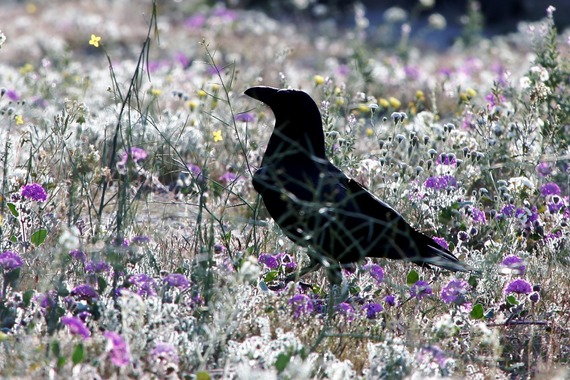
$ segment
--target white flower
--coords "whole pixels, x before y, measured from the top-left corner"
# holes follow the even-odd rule
[[[386,21],[390,23],[398,23],[403,22],[407,20],[408,16],[407,11],[402,8],[394,6],[389,8],[384,12],[383,16]]]
[[[4,33],[0,30],[0,48],[1,48],[3,44],[6,40],[6,37]]]
[[[244,282],[249,282],[253,281],[257,279],[260,273],[260,268],[256,259],[249,255],[248,259],[243,262],[239,271],[240,276]]]
[[[519,81],[519,85],[521,89],[526,89],[530,88],[531,84],[530,78],[526,76],[522,76]]]
[[[522,191],[526,189],[533,190],[535,189],[535,185],[526,177],[522,176],[518,177],[513,177],[509,179],[509,190],[517,192]]]
[[[67,251],[78,248],[80,244],[79,238],[80,234],[79,230],[75,227],[71,227],[63,230],[57,242]]]
[[[532,67],[531,66],[530,71],[535,74],[536,74],[541,82],[546,82],[549,78],[549,74],[547,70],[544,67],[537,65]]]
[[[428,18],[428,22],[431,27],[437,30],[441,30],[445,29],[447,24],[445,18],[442,14],[438,13],[433,13],[435,14],[431,14]]]

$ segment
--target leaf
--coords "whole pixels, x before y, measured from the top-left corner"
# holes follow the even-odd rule
[[[19,215],[18,210],[17,212],[16,205],[13,203],[8,202],[7,205],[11,213],[14,217],[18,217]]]
[[[410,286],[416,283],[419,279],[419,273],[414,270],[410,270],[410,271],[407,276],[407,285]]]
[[[484,309],[482,305],[480,304],[476,304],[470,313],[470,317],[473,319],[482,319],[484,315]]]
[[[24,292],[23,297],[23,302],[25,308],[29,307],[31,299],[34,294],[34,290],[32,289],[31,289]]]
[[[37,247],[42,244],[45,240],[47,236],[47,230],[45,229],[40,229],[32,234],[30,238],[31,243],[33,244]]]
[[[279,272],[276,270],[270,270],[264,277],[264,281],[267,283],[269,283],[275,280],[279,277]]]
[[[506,299],[508,304],[512,306],[515,305],[517,305],[519,303],[515,296],[511,295],[509,297],[508,295]]]
[[[97,276],[98,290],[101,295],[104,292],[108,285],[107,281],[101,276]]]
[[[11,285],[11,286],[15,286],[15,282],[19,279],[20,273],[21,268],[17,268],[4,274],[4,282]]]
[[[279,373],[280,373],[286,368],[289,363],[291,358],[291,354],[280,353],[277,358],[276,363],[275,361],[275,366],[278,372]]]
[[[478,281],[476,276],[470,276],[468,280],[468,284],[472,287],[475,288],[477,287]]]
[[[72,361],[74,364],[78,364],[82,362],[84,357],[84,347],[82,343],[79,343],[75,348],[72,355]]]
[[[56,356],[59,356],[60,354],[60,344],[58,340],[54,340],[51,344],[51,349],[52,353]]]

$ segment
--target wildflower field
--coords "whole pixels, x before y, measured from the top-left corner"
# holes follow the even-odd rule
[[[465,30],[451,46],[437,50],[424,45],[433,29],[446,29],[444,16],[432,14],[423,39],[409,38],[417,25],[403,9],[392,8],[379,24],[371,24],[365,8],[357,3],[348,7],[353,23],[338,25],[332,17],[313,17],[299,11],[277,19],[255,9],[233,8],[204,1],[71,1],[3,2],[0,12],[0,378],[339,379],[561,379],[570,378],[570,34],[555,28],[556,9],[545,3],[543,20],[520,24],[518,33],[483,38],[476,6],[465,17]],[[251,182],[273,129],[272,111],[242,94],[245,89],[259,85],[299,88],[311,94],[321,109],[329,159],[396,209],[416,228],[433,238],[479,272],[455,273],[387,260],[366,260],[343,274],[349,297],[335,304],[324,270],[313,272],[298,282],[282,283],[282,279],[308,263],[307,251],[289,241],[268,215]]]

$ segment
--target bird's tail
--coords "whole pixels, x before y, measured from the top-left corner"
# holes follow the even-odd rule
[[[426,265],[430,266],[432,265],[451,271],[470,272],[475,271],[475,269],[459,260],[455,256],[444,249],[430,244],[425,249],[421,257],[414,257],[411,261],[419,265]]]

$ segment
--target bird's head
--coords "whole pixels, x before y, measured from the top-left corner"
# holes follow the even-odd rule
[[[305,91],[290,89],[279,89],[271,87],[261,86],[246,89],[245,94],[264,103],[271,108],[276,118],[274,136],[276,133],[300,144],[312,154],[325,158],[324,147],[324,137],[321,116],[319,109],[313,99]]]

